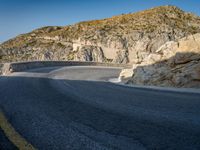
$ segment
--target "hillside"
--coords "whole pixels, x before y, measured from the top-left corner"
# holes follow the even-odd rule
[[[45,27],[38,29],[26,34],[20,35],[0,45],[0,62],[22,61],[33,60],[71,60],[94,61],[103,62],[126,63],[141,63],[150,53],[154,53],[159,47],[169,41],[175,41],[189,35],[200,33],[200,17],[190,13],[187,13],[174,6],[162,6],[136,13],[121,15],[106,19],[82,22],[76,24],[63,27]]]

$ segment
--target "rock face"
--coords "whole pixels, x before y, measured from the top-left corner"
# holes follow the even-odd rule
[[[33,60],[75,60],[90,61],[109,62],[127,64],[127,63],[134,64],[142,63],[147,57],[157,57],[152,55],[158,50],[158,48],[167,42],[174,41],[189,35],[197,33],[200,33],[200,18],[190,13],[187,13],[174,6],[162,6],[136,13],[117,16],[106,19],[83,22],[73,25],[62,27],[46,27],[38,29],[10,40],[0,45],[0,62],[22,61]]]
[[[0,64],[0,75],[2,75],[2,72],[3,64]]]
[[[105,58],[103,51],[101,48],[102,47],[92,46],[83,46],[79,47],[76,51],[74,58],[75,60],[82,61],[93,61],[100,62],[104,62]]]
[[[175,41],[168,42],[163,45],[154,52],[147,56],[144,61],[138,64],[134,64],[132,69],[126,70],[121,73],[121,78],[125,77],[126,78],[130,77],[128,82],[129,84],[146,85],[166,86],[171,87],[195,87],[200,88],[200,35],[199,33],[181,39],[175,42]],[[132,71],[132,75],[130,74],[130,70]]]

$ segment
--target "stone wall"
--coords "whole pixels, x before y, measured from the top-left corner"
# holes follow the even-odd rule
[[[70,61],[34,61],[30,62],[26,62],[10,63],[5,63],[2,65],[0,65],[1,66],[0,69],[2,71],[0,71],[2,75],[6,75],[11,73],[14,72],[18,72],[31,69],[47,67],[64,66],[100,66],[117,67],[127,67],[127,65],[117,64],[108,63],[90,62],[71,61]]]

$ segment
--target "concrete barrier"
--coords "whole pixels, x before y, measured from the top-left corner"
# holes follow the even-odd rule
[[[25,62],[9,63],[5,63],[0,67],[1,71],[0,71],[2,75],[7,75],[13,72],[19,72],[31,69],[47,67],[64,66],[100,66],[117,67],[126,67],[129,65],[121,64],[106,63],[94,62],[89,62],[71,61],[32,61],[30,62]]]

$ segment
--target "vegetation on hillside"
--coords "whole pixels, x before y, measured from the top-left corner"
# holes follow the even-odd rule
[[[200,32],[200,17],[197,16],[191,13],[186,13],[180,9],[174,6],[162,6],[135,13],[121,15],[112,17],[107,19],[88,21],[78,23],[74,25],[64,26],[66,27],[52,26],[44,27],[33,31],[29,33],[17,36],[17,37],[6,42],[0,45],[0,59],[10,59],[12,55],[17,55],[15,51],[20,54],[20,49],[30,49],[30,47],[36,49],[48,49],[55,45],[60,48],[64,48],[66,46],[58,41],[71,42],[80,39],[83,41],[90,41],[95,42],[99,41],[101,42],[110,39],[119,40],[123,40],[124,37],[131,34],[136,31],[146,33],[163,32],[167,29],[171,29],[172,31],[177,30],[184,33],[191,34]],[[31,50],[26,54],[29,55],[32,50]],[[69,58],[72,58],[72,54],[70,54]],[[6,55],[9,54],[9,58]]]

